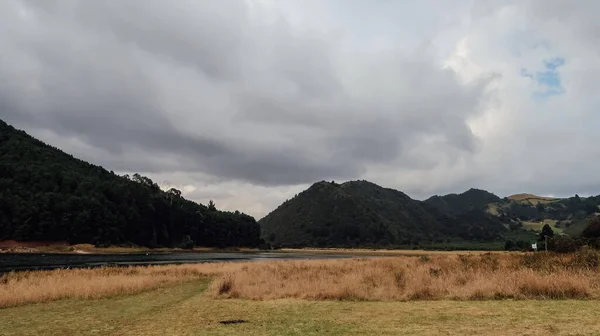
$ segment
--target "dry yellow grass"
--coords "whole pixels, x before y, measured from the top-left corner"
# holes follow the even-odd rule
[[[248,264],[237,270],[225,274],[212,284],[210,291],[215,297],[246,298],[257,300],[287,298],[347,300],[430,300],[450,299],[455,300],[516,298],[527,299],[600,298],[600,283],[597,276],[598,266],[598,256],[594,251],[585,256],[575,255],[568,256],[538,255],[496,255],[492,254],[464,256],[438,256],[418,258],[410,257],[340,260],[277,262],[266,264]]]
[[[86,299],[106,297],[115,295],[136,293],[159,287],[168,284],[172,284],[222,273],[219,269],[219,265],[185,265],[128,267],[122,268],[106,267],[91,269],[69,269],[46,271],[39,271],[8,273],[0,277],[0,308],[69,298],[78,299]]]
[[[442,255],[414,257],[359,258],[352,259],[199,264],[24,272],[7,274],[0,278],[0,308],[67,298],[83,299],[103,297],[140,292],[170,284],[208,277],[215,278],[209,289],[209,294],[215,298],[246,298],[254,300],[265,300],[291,298],[322,300],[369,300],[392,301],[419,300],[474,300],[510,298],[519,299],[563,299],[600,298],[600,279],[597,275],[600,263],[600,255],[592,250],[571,255],[527,254]]]

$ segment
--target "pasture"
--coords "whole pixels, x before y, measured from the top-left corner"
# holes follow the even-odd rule
[[[594,251],[584,251],[575,254],[559,255],[541,253],[451,254],[322,260],[270,261],[42,271],[11,273],[0,278],[0,335],[166,335],[397,335],[492,334],[496,335],[581,334],[598,334],[600,329],[596,316],[600,287],[597,275],[600,265],[600,255]]]

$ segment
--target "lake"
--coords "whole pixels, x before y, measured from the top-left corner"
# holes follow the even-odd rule
[[[277,253],[265,252],[249,253],[228,252],[224,253],[148,253],[120,254],[76,254],[32,253],[6,253],[0,254],[0,273],[14,271],[48,269],[110,266],[147,265],[193,263],[239,261],[286,260],[325,259],[345,258],[354,257],[350,255],[317,254],[303,253]]]

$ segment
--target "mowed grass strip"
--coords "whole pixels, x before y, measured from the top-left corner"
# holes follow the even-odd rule
[[[326,301],[289,299],[258,301],[239,299],[214,299],[204,291],[208,285],[207,280],[194,280],[133,295],[122,295],[93,300],[71,299],[0,309],[0,335],[208,335],[380,335],[585,335],[600,334],[600,325],[597,321],[597,300],[571,300],[433,301],[404,302]],[[220,324],[227,320],[242,320],[246,322],[237,324]]]

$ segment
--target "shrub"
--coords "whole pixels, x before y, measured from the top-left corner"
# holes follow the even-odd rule
[[[548,250],[553,251],[559,253],[571,253],[576,251],[580,249],[582,245],[582,243],[580,240],[571,238],[570,236],[564,235],[559,236],[554,236],[548,240]]]
[[[600,238],[600,216],[596,216],[596,217],[592,219],[582,233],[582,236],[588,238]]]

